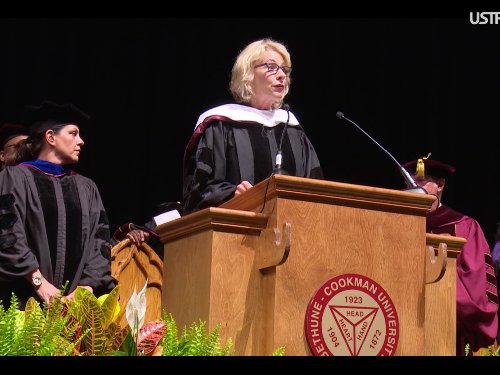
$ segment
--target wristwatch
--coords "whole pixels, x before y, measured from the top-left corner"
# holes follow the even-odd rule
[[[41,286],[43,278],[41,274],[37,275],[32,275],[32,283],[35,289],[37,289]]]

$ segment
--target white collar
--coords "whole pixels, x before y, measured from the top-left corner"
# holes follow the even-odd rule
[[[281,123],[286,123],[288,115],[286,111],[282,109],[264,110],[257,109],[252,107],[238,104],[225,104],[208,110],[199,116],[195,129],[206,119],[211,116],[217,115],[227,117],[232,120],[236,121],[255,122],[267,127],[273,127]],[[292,112],[288,112],[290,116],[288,124],[292,126],[297,126],[300,124]]]

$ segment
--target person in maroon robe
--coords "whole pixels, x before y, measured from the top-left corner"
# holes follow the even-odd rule
[[[498,299],[496,278],[489,245],[479,224],[476,220],[441,203],[446,180],[455,171],[454,167],[436,160],[429,159],[430,153],[428,157],[408,162],[403,166],[414,174],[414,178],[417,184],[422,187],[430,194],[436,195],[438,199],[434,203],[427,217],[427,232],[438,234],[448,234],[466,239],[467,241],[457,258],[457,281],[456,285],[457,319],[457,354],[464,354],[465,347],[468,343],[472,351],[476,351],[480,348],[492,345],[496,338],[498,327]]]

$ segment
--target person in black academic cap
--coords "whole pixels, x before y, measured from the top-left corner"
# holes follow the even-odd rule
[[[455,167],[430,158],[430,154],[426,157],[411,161],[402,165],[410,171],[415,170],[413,176],[417,184],[425,189],[429,194],[433,194],[438,197],[427,216],[427,232],[438,234],[447,234],[465,238],[467,241],[457,258],[457,282],[456,286],[457,320],[457,354],[464,354],[466,344],[470,344],[472,351],[476,351],[480,348],[493,344],[497,334],[498,324],[498,301],[497,286],[492,259],[488,243],[479,224],[475,219],[454,210],[442,203],[443,193],[447,178],[455,172]]]
[[[268,178],[272,173],[322,179],[323,173],[315,150],[299,122],[284,101],[291,84],[291,60],[289,52],[283,44],[271,39],[261,39],[247,45],[238,55],[232,69],[230,91],[237,104],[226,104],[211,109],[201,114],[196,124],[195,129],[186,147],[184,156],[183,201],[184,215],[211,206],[217,206],[249,189],[254,185]]]
[[[6,167],[0,174],[0,297],[5,307],[10,305],[11,294],[15,293],[19,300],[19,307],[23,309],[30,296],[49,303],[59,294],[62,287],[69,281],[64,294],[71,300],[78,285],[98,295],[109,292],[116,284],[111,276],[110,251],[110,236],[107,216],[97,187],[92,180],[73,171],[68,166],[77,163],[84,143],[79,130],[88,123],[89,116],[72,104],[61,105],[45,100],[40,106],[27,107],[28,119],[26,123],[30,127],[29,138],[18,143],[18,165]]]
[[[26,128],[21,124],[17,124],[5,123],[0,128],[0,171],[7,165],[14,165],[12,160],[15,154],[15,145],[20,141],[25,140],[28,136],[28,132]]]

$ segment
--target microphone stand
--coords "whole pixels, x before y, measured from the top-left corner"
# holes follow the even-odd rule
[[[287,120],[283,129],[281,136],[275,161],[275,166],[271,174],[272,175],[289,175],[289,174],[286,170],[282,168],[282,147],[283,139],[287,129],[289,122],[290,114],[289,109],[290,109],[288,104],[284,104],[283,109],[287,111]]]
[[[414,180],[408,172],[395,158],[392,154],[391,154],[376,141],[359,126],[354,122],[348,118],[344,116],[343,112],[337,112],[336,115],[339,119],[348,121],[359,129],[363,133],[382,150],[385,154],[389,156],[398,167],[399,170],[405,180],[407,187],[405,191],[425,194],[429,194],[425,189],[417,185]]]

